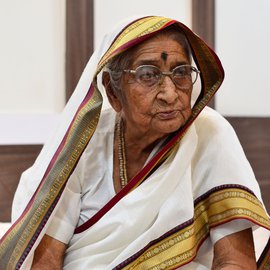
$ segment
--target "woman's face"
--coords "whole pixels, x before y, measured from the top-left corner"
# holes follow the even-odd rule
[[[161,138],[175,131],[185,124],[191,113],[191,98],[192,86],[188,89],[184,90],[178,89],[169,76],[163,77],[160,84],[154,88],[150,88],[143,86],[134,79],[134,74],[124,73],[121,86],[124,100],[120,100],[121,106],[121,114],[125,122],[127,131],[133,132],[139,136],[153,136],[153,138]],[[146,41],[138,46],[134,51],[132,65],[128,68],[133,70],[142,65],[153,65],[157,67],[162,71],[171,71],[177,66],[186,64],[190,64],[188,57],[179,43],[166,36],[159,35]]]

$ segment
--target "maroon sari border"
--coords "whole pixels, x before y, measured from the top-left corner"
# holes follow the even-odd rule
[[[144,181],[147,176],[151,173],[151,171],[155,169],[155,166],[160,166],[159,161],[161,161],[168,151],[174,147],[179,141],[193,122],[197,116],[190,120],[189,124],[185,126],[174,135],[170,141],[153,157],[137,175],[133,177],[127,185],[118,193],[105,205],[92,217],[87,221],[78,227],[74,230],[74,234],[80,233],[86,230],[96,223],[99,220],[116,204],[133,189]]]
[[[111,43],[112,44],[117,40],[124,30],[134,23],[142,19],[140,18],[139,18],[135,20],[126,25],[123,29],[123,30],[118,33]],[[148,18],[153,16],[144,16],[146,17],[141,17],[144,18]],[[100,65],[102,59],[100,59],[98,66]],[[103,54],[105,55],[108,51],[110,48],[108,48],[108,50]],[[103,62],[105,62],[104,60]]]
[[[59,200],[61,196],[62,195],[60,194],[59,194],[54,201],[50,207],[47,214],[42,220],[39,226],[32,237],[27,247],[18,262],[16,266],[15,270],[19,270],[24,262],[27,256],[31,250],[39,236],[41,232],[45,226],[50,216]],[[65,187],[65,185],[64,185],[61,190],[61,192],[61,194]]]
[[[208,191],[197,198],[194,202],[194,206],[195,206],[199,203],[204,200],[208,197],[215,192],[226,189],[235,188],[244,190],[248,192],[254,196],[256,197],[253,191],[252,191],[248,188],[245,186],[237,184],[223,184],[225,185],[220,185],[213,188]]]
[[[94,88],[92,84],[91,85],[85,97],[82,102],[79,106],[67,130],[65,135],[62,140],[53,156],[45,172],[43,177],[38,186],[36,190],[33,194],[27,205],[24,210],[20,216],[12,225],[9,229],[3,236],[0,240],[0,245],[4,240],[4,239],[13,228],[20,222],[31,207],[35,199],[36,195],[40,189],[46,178],[49,173],[50,170],[53,166],[56,161],[59,154],[63,148],[70,130],[77,116],[80,111],[85,105],[87,102],[92,96],[94,92]]]
[[[178,225],[172,229],[165,233],[159,237],[151,241],[143,248],[112,269],[113,270],[119,270],[126,266],[134,261],[144,253],[147,249],[161,241],[194,223],[194,217],[183,223]],[[207,192],[199,197],[194,201],[194,206],[198,205],[200,202],[208,198],[212,194],[215,192],[222,190],[233,188],[238,188],[236,189],[244,190],[255,196],[253,192],[246,187],[241,185],[229,184],[225,185],[222,185],[215,187],[211,189]],[[205,236],[204,236],[198,244],[198,246],[196,250],[195,256],[191,258],[192,259],[182,265],[181,266],[185,265],[189,263],[195,258],[197,253],[199,249],[203,243],[208,237],[210,233],[210,229],[237,219],[247,220],[257,225],[260,225],[248,218],[242,217],[234,217],[218,224],[216,224],[213,226],[209,226],[209,229]],[[268,242],[268,243],[264,250],[263,254],[267,254],[267,250],[269,253],[270,243],[270,238]],[[263,259],[262,254],[260,260],[261,262]],[[265,228],[268,229],[269,231],[269,228]]]
[[[106,204],[92,217],[87,221],[75,229],[74,234],[77,234],[82,232],[86,230],[96,223],[99,220],[115,205],[125,196],[133,189],[140,184],[155,167],[161,165],[157,163],[162,159],[162,158],[178,141],[180,136],[184,134],[185,130],[189,127],[185,127],[185,128],[180,130],[164,147],[164,148],[160,150],[138,174],[130,180],[130,182],[118,193]]]
[[[104,59],[100,59],[102,60],[99,63],[99,67],[102,62],[102,66],[99,68],[101,68],[106,64],[108,59],[110,59],[120,53],[121,53],[126,50],[149,38],[158,32],[162,30],[170,25],[174,24],[178,21],[172,20],[167,23],[161,28],[148,34],[141,36],[124,44],[115,50],[109,55]],[[137,21],[139,20],[139,19],[134,21],[125,27],[117,36],[112,43],[113,44],[122,33],[126,29],[131,25]],[[153,16],[148,16],[144,18],[152,17]]]
[[[146,246],[136,253],[128,258],[124,261],[112,269],[113,270],[119,270],[131,263],[135,260],[141,255],[150,247],[163,240],[173,234],[181,230],[190,225],[194,222],[194,220],[193,218],[177,226],[164,234],[158,238],[155,239],[149,242]]]

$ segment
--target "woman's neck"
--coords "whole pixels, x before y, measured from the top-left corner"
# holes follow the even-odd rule
[[[117,146],[116,148],[118,152],[119,166],[119,175],[122,182],[128,181],[136,175],[143,167],[154,148],[158,143],[161,139],[155,139],[146,135],[142,136],[138,136],[138,134],[130,132],[130,129],[125,124],[121,118],[118,118],[116,126],[117,142]],[[126,180],[124,179],[124,175],[126,175]]]

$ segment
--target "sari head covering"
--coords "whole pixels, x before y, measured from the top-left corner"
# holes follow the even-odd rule
[[[153,36],[173,24],[185,34],[191,48],[193,59],[200,71],[201,91],[192,109],[192,115],[185,125],[175,132],[170,140],[138,174],[132,181],[115,196],[115,203],[146,179],[166,159],[185,134],[188,129],[219,88],[224,78],[224,72],[221,64],[217,56],[207,44],[188,28],[178,21],[168,18],[156,16],[148,16],[120,24],[110,35],[106,35],[99,49],[93,54],[88,63],[71,98],[65,108],[61,118],[61,123],[54,135],[44,146],[39,156],[32,167],[23,174],[15,197],[12,217],[14,222],[12,227],[0,241],[0,269],[20,269],[24,266],[42,237],[51,219],[68,180],[92,136],[98,123],[102,105],[102,88],[98,82],[98,76],[109,61],[117,55]]]

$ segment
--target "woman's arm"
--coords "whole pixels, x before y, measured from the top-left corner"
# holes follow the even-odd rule
[[[256,261],[254,247],[253,238],[251,229],[247,229],[242,231],[229,235],[221,239],[215,243],[214,248],[214,256],[212,269],[215,270],[221,270],[219,269],[226,270],[253,270],[257,269],[256,265]]]
[[[46,270],[50,269],[51,270],[58,270],[62,269],[65,251],[67,246],[63,243],[45,234],[43,238],[35,251],[32,265],[31,270]]]

